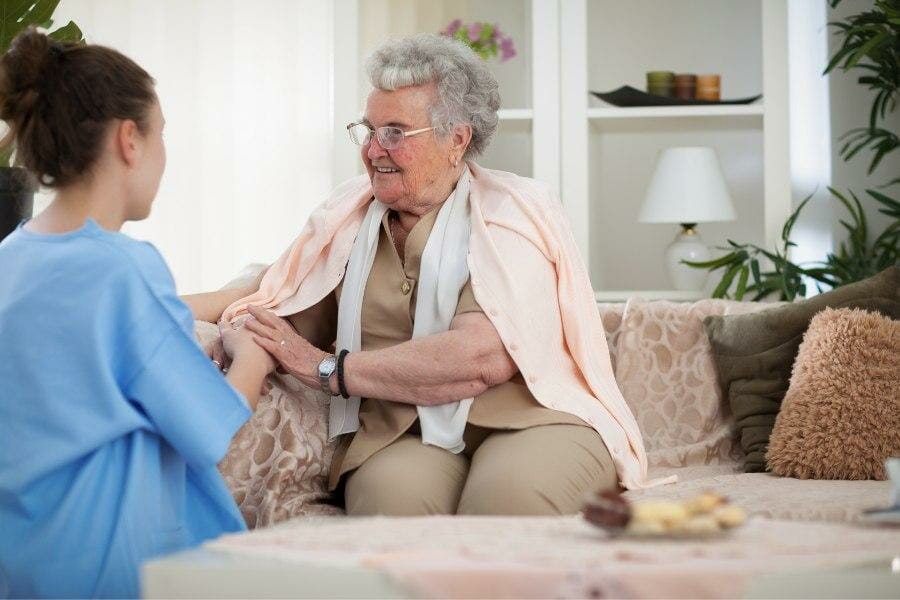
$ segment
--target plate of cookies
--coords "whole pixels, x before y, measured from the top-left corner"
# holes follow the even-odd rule
[[[584,518],[590,523],[606,531],[609,535],[633,538],[664,539],[699,539],[720,537],[742,525],[747,517],[743,509],[729,502],[727,498],[712,492],[708,492],[683,500],[651,500],[631,502],[616,492],[602,492],[587,496],[583,510]]]

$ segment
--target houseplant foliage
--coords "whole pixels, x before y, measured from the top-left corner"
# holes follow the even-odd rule
[[[853,129],[842,136],[841,156],[846,162],[868,146],[872,151],[872,156],[868,169],[870,175],[886,155],[900,147],[900,139],[897,132],[891,131],[881,126],[887,114],[896,109],[900,87],[900,0],[875,0],[872,10],[849,16],[845,22],[833,22],[829,24],[840,39],[841,45],[829,62],[824,73],[829,73],[836,69],[861,72],[857,82],[876,92],[869,112],[868,127]],[[829,0],[833,9],[843,0]],[[889,183],[899,182],[898,178]]]
[[[879,212],[893,217],[893,221],[874,239],[869,239],[867,218],[859,199],[852,191],[845,195],[830,187],[829,192],[850,214],[840,222],[848,236],[836,252],[829,253],[823,262],[798,265],[789,259],[789,249],[797,245],[790,240],[792,229],[805,205],[811,200],[812,196],[807,197],[788,218],[782,230],[780,248],[769,250],[753,244],[739,244],[730,240],[725,255],[707,262],[686,262],[693,267],[707,269],[711,271],[722,270],[722,278],[713,293],[713,298],[724,298],[761,300],[774,297],[781,300],[791,301],[798,297],[804,297],[807,291],[807,281],[812,280],[820,289],[837,287],[867,278],[892,265],[900,265],[900,203],[880,192],[871,189],[866,192],[880,207]]]
[[[851,191],[845,195],[830,187],[830,194],[848,214],[840,223],[848,236],[835,252],[829,253],[822,262],[799,265],[789,259],[790,249],[795,246],[789,236],[803,208],[812,198],[806,198],[790,216],[783,227],[780,248],[771,251],[752,244],[739,244],[729,240],[725,255],[711,261],[687,264],[712,271],[722,270],[722,277],[712,297],[742,299],[749,294],[754,301],[772,297],[789,301],[806,295],[808,282],[812,281],[819,288],[840,286],[867,278],[892,265],[900,265],[900,202],[879,191],[871,189],[865,193],[877,204],[879,212],[894,218],[881,233],[870,239],[866,216],[859,198]],[[824,72],[826,74],[836,69],[861,72],[858,82],[876,93],[869,111],[868,126],[851,130],[842,136],[841,156],[847,162],[867,147],[873,152],[867,173],[872,173],[886,155],[900,147],[898,133],[883,127],[885,117],[895,110],[900,92],[900,0],[876,0],[871,10],[849,16],[846,21],[829,23],[840,40],[840,46],[830,60]],[[896,177],[882,188],[900,182]],[[843,0],[829,0],[833,8]]]

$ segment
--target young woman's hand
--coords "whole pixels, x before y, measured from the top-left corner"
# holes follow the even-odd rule
[[[222,373],[226,374],[232,361],[230,359],[225,351],[221,338],[219,337],[205,345],[203,349],[206,354]],[[266,395],[272,390],[268,380],[264,380],[261,387],[260,395]]]
[[[265,365],[267,373],[271,373],[277,365],[276,359],[253,340],[254,334],[243,325],[234,327],[228,322],[220,321],[219,325],[221,336],[221,340],[224,351],[233,362],[242,361],[256,361],[260,364]]]
[[[221,371],[226,371],[229,363],[230,362],[224,348],[221,337],[219,337],[205,345],[203,349],[205,353],[217,367]]]

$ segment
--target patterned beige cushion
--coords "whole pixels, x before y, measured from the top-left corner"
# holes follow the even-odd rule
[[[733,419],[718,384],[710,346],[703,328],[703,319],[710,315],[742,314],[770,308],[773,304],[712,300],[703,300],[692,303],[679,303],[666,301],[651,301],[635,298],[629,301],[618,333],[616,379],[641,428],[650,465],[685,466],[735,463],[741,455],[735,439]]]
[[[236,434],[219,468],[250,528],[265,526],[299,515],[339,514],[341,510],[328,504],[327,479],[334,448],[327,440],[328,399],[326,395],[303,386],[295,378],[285,375],[274,375],[269,378],[272,390],[261,398],[252,417]],[[195,331],[203,345],[218,338],[218,328],[211,323],[195,322]]]
[[[614,374],[616,369],[618,340],[620,336],[626,303],[600,303],[598,306],[605,332],[613,370]]]

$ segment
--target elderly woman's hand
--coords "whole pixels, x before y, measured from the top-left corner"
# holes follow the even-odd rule
[[[254,318],[246,320],[243,327],[254,334],[252,339],[262,348],[272,355],[284,370],[295,377],[302,383],[314,389],[319,389],[318,365],[328,354],[315,347],[297,333],[288,321],[263,308],[249,306],[248,310]]]

